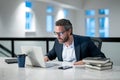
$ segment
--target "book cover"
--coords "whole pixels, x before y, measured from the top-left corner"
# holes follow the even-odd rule
[[[105,70],[112,69],[112,65],[108,66],[102,66],[102,67],[90,65],[91,64],[85,64],[85,67],[88,68],[98,70],[102,71],[100,70]]]
[[[101,67],[105,66],[109,66],[113,65],[113,62],[111,61],[108,62],[104,64],[98,63],[85,63],[88,64],[95,66]]]
[[[88,58],[84,58],[82,61],[86,63],[99,63],[104,64],[110,61],[110,58],[106,58],[98,57],[86,57]]]

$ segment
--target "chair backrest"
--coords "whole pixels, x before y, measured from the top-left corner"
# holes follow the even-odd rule
[[[102,44],[102,40],[99,38],[92,38],[94,37],[91,38],[95,45],[101,50]]]

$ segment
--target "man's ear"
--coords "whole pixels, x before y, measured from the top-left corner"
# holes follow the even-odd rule
[[[72,34],[72,29],[70,29],[68,30],[70,35]]]

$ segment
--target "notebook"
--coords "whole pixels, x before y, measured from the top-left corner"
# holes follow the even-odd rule
[[[101,64],[99,63],[104,64],[110,61],[110,58],[106,58],[98,57],[87,57],[82,60],[82,61],[86,63],[94,63],[99,64],[97,63]]]
[[[38,67],[47,68],[55,66],[59,65],[58,64],[46,62],[44,62],[44,57],[42,49],[39,45],[39,47],[37,46],[23,46],[22,48],[22,52],[26,53],[24,52],[26,52],[27,55],[31,62],[32,66]]]
[[[10,59],[5,59],[5,62],[9,64],[18,63],[17,58],[8,58]]]

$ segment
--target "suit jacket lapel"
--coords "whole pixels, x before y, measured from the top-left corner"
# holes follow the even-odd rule
[[[80,43],[78,43],[79,41],[78,42],[79,39],[77,37],[73,36],[74,38],[74,43],[75,53],[77,61],[80,60],[80,56],[81,58],[80,53]]]
[[[63,48],[63,44],[60,44],[58,48],[58,52],[59,58],[62,62],[63,61],[62,54]]]

